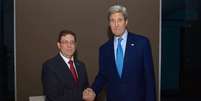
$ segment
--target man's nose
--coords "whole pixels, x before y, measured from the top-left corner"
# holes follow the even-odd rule
[[[116,20],[114,24],[115,26],[116,28],[118,26],[118,22]]]
[[[71,47],[71,43],[69,41],[67,44],[67,47]]]

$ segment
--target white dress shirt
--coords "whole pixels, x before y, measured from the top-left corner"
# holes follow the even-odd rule
[[[70,71],[70,64],[68,63],[70,59],[66,57],[60,52],[60,56],[62,57],[64,61],[67,65]],[[77,76],[78,78],[78,75],[77,70],[75,64],[73,56],[71,59],[73,61],[73,65],[74,65]]]

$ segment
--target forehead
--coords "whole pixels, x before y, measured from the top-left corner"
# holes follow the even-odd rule
[[[70,34],[65,34],[67,35],[61,36],[61,40],[75,40],[75,37],[74,36]]]
[[[122,12],[114,12],[116,13],[112,13],[110,16],[110,18],[117,18],[115,17],[120,18],[124,18],[124,17]]]

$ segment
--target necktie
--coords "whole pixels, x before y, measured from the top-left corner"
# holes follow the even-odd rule
[[[121,45],[121,41],[124,40],[122,38],[118,38],[118,43],[116,51],[116,64],[117,70],[119,74],[120,78],[121,77],[123,65],[123,50]]]
[[[68,63],[70,64],[70,70],[72,74],[75,81],[78,81],[78,77],[76,73],[75,68],[73,64],[73,61],[71,60],[70,59]]]

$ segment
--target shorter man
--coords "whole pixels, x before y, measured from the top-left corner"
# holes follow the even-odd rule
[[[64,30],[60,32],[57,42],[57,46],[59,50],[59,53],[54,57],[48,60],[43,64],[42,75],[42,81],[44,92],[45,97],[46,95],[46,101],[82,101],[82,93],[84,89],[88,86],[88,82],[87,73],[84,64],[80,62],[77,58],[75,58],[74,54],[76,50],[76,42],[77,42],[75,33],[71,31],[65,30]]]

